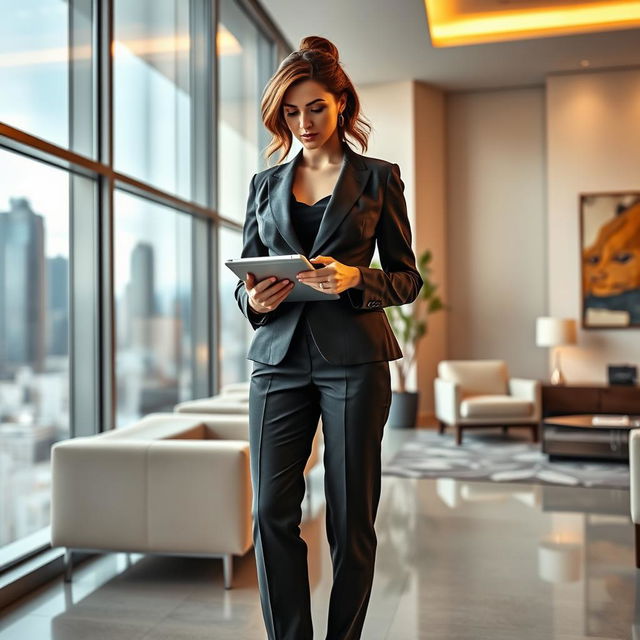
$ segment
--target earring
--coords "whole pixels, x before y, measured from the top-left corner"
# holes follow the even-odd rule
[[[344,117],[342,113],[340,113],[338,117],[338,125],[341,127],[345,126],[344,125]]]

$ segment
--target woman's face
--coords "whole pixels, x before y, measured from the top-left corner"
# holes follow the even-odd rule
[[[338,100],[319,83],[313,80],[306,80],[290,87],[285,93],[283,101],[284,118],[293,136],[301,142],[305,148],[313,149],[322,147],[333,135],[337,135],[337,123],[338,115],[346,105],[346,96]],[[308,138],[303,137],[306,133],[315,134]]]

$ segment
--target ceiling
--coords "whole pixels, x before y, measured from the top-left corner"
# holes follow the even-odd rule
[[[340,0],[325,0],[321,3],[301,3],[297,0],[263,0],[262,4],[295,50],[303,36],[318,35],[330,39],[338,47],[344,69],[356,84],[416,80],[428,83],[449,91],[456,91],[542,85],[549,74],[568,72],[586,72],[601,69],[640,67],[640,28],[630,28],[570,35],[537,37],[517,40],[436,48],[431,45],[424,0],[362,0],[355,2]],[[486,5],[547,6],[570,4],[573,0],[554,2],[533,0],[457,0],[458,5],[491,10]]]

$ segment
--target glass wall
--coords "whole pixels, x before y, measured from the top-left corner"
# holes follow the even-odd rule
[[[251,362],[245,358],[253,332],[251,325],[242,316],[234,296],[234,292],[238,277],[223,264],[226,259],[240,256],[242,249],[242,234],[236,230],[230,229],[224,226],[219,227],[218,243],[220,248],[218,269],[219,273],[218,304],[219,312],[218,316],[220,335],[218,350],[218,359],[220,367],[220,386],[233,382],[243,381],[249,378],[251,371]]]
[[[191,198],[191,110],[189,12],[190,3],[182,0],[114,0],[114,135],[115,168],[119,171],[187,199]]]
[[[222,384],[248,377],[247,346],[252,330],[233,299],[236,277],[222,265],[222,259],[239,253],[250,176],[263,166],[259,155],[267,136],[259,117],[260,90],[275,67],[274,41],[281,52],[286,45],[260,7],[223,0],[0,0],[0,574],[49,545],[51,447],[57,441],[122,427],[153,411],[172,411],[176,402],[214,394]]]
[[[124,426],[149,413],[157,411],[172,411],[176,403],[191,398],[191,364],[193,348],[191,338],[192,262],[191,245],[192,221],[190,216],[117,190],[115,198],[115,236],[118,240],[115,249],[114,261],[115,269],[114,288],[116,315],[117,356],[116,361],[117,397],[117,426]]]
[[[219,149],[218,176],[218,209],[223,216],[240,222],[244,221],[245,209],[249,183],[253,174],[266,166],[261,157],[266,141],[260,113],[260,103],[262,91],[273,70],[273,44],[262,35],[254,24],[233,0],[220,0],[220,19],[218,27],[219,67],[219,96],[218,145]]]
[[[86,155],[93,155],[94,147],[91,126],[94,115],[92,91],[92,0],[75,0],[71,2],[60,0],[0,0],[0,121],[65,148],[71,148]],[[70,91],[70,82],[74,82],[74,93]]]
[[[0,300],[0,515],[0,567],[13,546],[20,540],[36,534],[49,524],[50,489],[50,448],[52,444],[69,436],[69,177],[66,172],[0,149]]]

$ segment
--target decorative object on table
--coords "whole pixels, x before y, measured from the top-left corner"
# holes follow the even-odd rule
[[[640,418],[633,418],[628,415],[620,415],[615,414],[611,415],[594,415],[591,420],[592,425],[597,426],[609,426],[613,427],[624,426],[637,428],[640,427]]]
[[[462,481],[556,485],[575,487],[629,489],[629,465],[623,461],[589,462],[575,460],[558,462],[550,461],[537,444],[524,440],[529,436],[516,434],[507,441],[498,434],[490,432],[474,432],[465,436],[465,447],[458,447],[451,439],[443,439],[432,430],[416,429],[390,460],[383,463],[382,474],[410,478],[452,478]]]
[[[553,350],[553,371],[550,379],[552,384],[557,385],[565,384],[565,380],[561,370],[560,357],[560,351],[559,347],[576,343],[576,324],[575,320],[569,318],[539,317],[536,322],[536,345],[542,347],[551,347]]]
[[[431,268],[432,252],[426,249],[418,258],[417,267],[424,283],[416,301],[405,309],[399,306],[384,307],[384,310],[394,333],[400,344],[404,357],[393,362],[397,373],[398,389],[393,391],[388,426],[396,428],[415,428],[418,407],[419,395],[417,391],[412,392],[406,390],[406,380],[415,362],[420,342],[428,330],[428,316],[441,310],[449,308],[436,292],[439,286],[431,281]],[[370,267],[381,268],[380,264],[373,260]]]
[[[633,386],[637,384],[637,367],[630,365],[608,365],[608,381],[610,385],[618,385]]]
[[[640,192],[600,193],[581,194],[580,199],[582,309],[582,325],[585,329],[594,328],[631,328],[640,326],[640,271],[638,264],[640,257]]]

